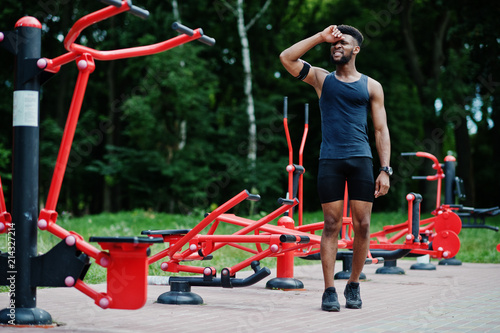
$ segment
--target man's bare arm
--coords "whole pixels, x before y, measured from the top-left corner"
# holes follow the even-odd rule
[[[304,66],[304,62],[300,59],[304,54],[317,45],[323,43],[323,42],[334,43],[339,40],[343,39],[342,34],[335,25],[332,25],[320,32],[295,44],[283,51],[280,55],[280,59],[283,65],[292,76],[298,77]],[[321,88],[325,76],[329,74],[327,70],[317,67],[311,66],[307,75],[303,80],[305,82],[313,86],[320,96]]]
[[[380,160],[380,166],[390,166],[391,147],[389,130],[387,124],[387,117],[384,102],[384,95],[382,86],[376,81],[372,79],[369,79],[368,88],[370,93],[371,109],[372,119],[375,132],[375,141],[377,150]],[[385,172],[381,172],[376,179],[375,190],[375,197],[378,197],[387,193],[390,187],[389,177]]]

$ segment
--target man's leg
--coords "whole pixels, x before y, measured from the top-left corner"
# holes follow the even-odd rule
[[[373,204],[369,202],[357,200],[351,200],[350,202],[354,235],[352,269],[350,277],[347,283],[354,282],[359,282],[359,278],[365,263],[369,249],[370,237],[370,225],[371,213]]]
[[[324,279],[325,289],[334,286],[334,274],[338,244],[338,236],[342,225],[343,205],[343,200],[322,204],[322,206],[324,217],[324,228],[322,234],[320,250]]]
[[[362,302],[360,292],[359,277],[363,269],[369,248],[370,237],[370,220],[372,204],[373,203],[364,201],[350,200],[351,206],[352,220],[354,232],[353,251],[353,256],[351,274],[344,291],[344,295],[346,299],[346,308],[359,309],[362,307]]]
[[[342,199],[337,201],[322,204],[324,215],[324,226],[321,241],[320,252],[324,278],[325,290],[323,294],[321,308],[325,311],[340,311],[340,305],[334,284],[334,272],[338,247],[338,236],[342,223],[342,215],[343,203]]]

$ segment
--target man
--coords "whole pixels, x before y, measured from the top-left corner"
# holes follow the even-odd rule
[[[319,98],[322,124],[322,139],[318,175],[318,191],[324,216],[324,226],[320,249],[325,288],[322,299],[322,309],[326,311],[340,311],[340,306],[334,284],[334,271],[338,246],[338,235],[342,225],[344,191],[347,180],[354,235],[352,270],[344,291],[347,308],[361,309],[362,304],[360,293],[359,280],[369,248],[370,237],[370,219],[374,199],[387,193],[390,186],[389,176],[393,173],[390,164],[390,139],[385,110],[383,89],[380,83],[356,71],[355,60],[361,48],[363,36],[356,28],[345,25],[332,25],[318,33],[293,45],[281,53],[280,60],[289,73],[314,87]],[[331,58],[336,67],[336,71],[331,73],[324,69],[312,66],[300,59],[310,49],[324,42],[331,44]],[[374,182],[372,155],[368,140],[367,127],[368,110],[370,111],[375,133],[376,146],[380,160],[380,172]]]

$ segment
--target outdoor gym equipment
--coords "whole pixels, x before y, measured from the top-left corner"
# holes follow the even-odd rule
[[[487,208],[482,208],[466,207],[460,204],[455,206],[459,208],[456,214],[462,219],[462,228],[484,228],[499,232],[499,227],[488,225],[486,223],[486,218],[495,216],[500,214],[500,207],[498,206]],[[466,195],[464,190],[463,181],[460,177],[457,177],[455,172],[456,164],[456,157],[449,155],[444,158],[445,184],[445,204],[453,205],[455,202],[455,197],[458,202],[466,200]]]
[[[77,233],[68,231],[58,225],[56,207],[89,75],[95,70],[95,60],[106,61],[155,54],[195,40],[211,45],[215,43],[214,39],[204,35],[201,29],[193,30],[177,23],[173,23],[173,29],[181,33],[181,35],[156,44],[109,51],[100,51],[75,43],[81,32],[90,25],[127,11],[142,18],[148,18],[149,12],[133,5],[131,0],[100,0],[108,6],[79,19],[70,30],[64,41],[64,47],[68,52],[53,59],[41,58],[41,24],[36,18],[27,16],[17,21],[14,31],[0,32],[0,45],[16,56],[13,125],[13,146],[12,217],[6,210],[3,191],[0,191],[0,232],[8,233],[9,251],[0,255],[0,284],[10,286],[10,306],[0,312],[0,323],[12,325],[52,325],[52,318],[46,311],[36,308],[36,290],[38,286],[74,287],[93,299],[101,308],[134,309],[142,307],[146,300],[147,274],[148,265],[147,248],[161,239],[146,237],[92,237],[89,241],[99,243],[101,250],[87,242]],[[79,72],[45,208],[38,215],[39,123],[39,87],[50,77],[59,71],[62,66],[72,61],[76,62]],[[95,291],[83,281],[89,265],[89,257],[93,258],[97,264],[107,269],[107,289],[105,293]],[[37,226],[59,237],[63,240],[44,255],[37,255]]]
[[[444,163],[440,163],[434,155],[426,152],[417,152],[415,153],[403,153],[402,156],[415,156],[429,159],[433,162],[432,168],[436,170],[436,174],[428,176],[412,176],[412,179],[418,179],[430,181],[437,181],[436,206],[432,213],[438,220],[442,213],[451,210],[457,214],[449,215],[454,218],[447,222],[447,228],[451,229],[458,234],[462,228],[485,228],[495,231],[499,231],[498,227],[485,224],[485,218],[500,214],[500,209],[498,206],[489,208],[482,208],[466,207],[460,204],[455,203],[456,201],[460,202],[466,198],[463,187],[463,180],[456,176],[455,170],[456,166],[456,158],[451,155],[447,155],[444,160]],[[461,262],[453,257],[448,256],[439,262],[440,265],[461,265]],[[445,179],[444,204],[441,204],[442,192],[442,179]],[[452,234],[450,239],[448,238],[447,242],[458,242]]]
[[[252,195],[247,191],[242,192],[209,214],[191,230],[147,230],[142,233],[152,237],[162,238],[168,245],[166,249],[151,256],[148,263],[152,264],[168,256],[168,261],[161,263],[161,270],[172,273],[185,272],[202,274],[202,277],[169,277],[167,284],[171,284],[171,291],[160,296],[157,302],[164,303],[180,303],[199,304],[202,300],[196,295],[178,300],[190,292],[190,286],[230,287],[247,285],[247,282],[235,279],[235,273],[251,264],[255,274],[247,279],[255,281],[270,274],[268,270],[259,268],[257,262],[266,257],[277,257],[277,277],[267,282],[266,287],[272,289],[303,289],[303,283],[293,278],[294,257],[317,258],[321,237],[314,233],[323,229],[323,222],[303,224],[301,199],[303,194],[303,175],[305,170],[302,164],[304,148],[308,130],[308,106],[305,107],[305,124],[299,154],[299,164],[293,164],[293,149],[288,128],[288,100],[285,96],[283,123],[289,151],[289,160],[286,169],[288,173],[288,199],[279,199],[281,207],[257,221],[227,213],[230,209],[245,199],[260,200],[260,196]],[[460,243],[457,234],[461,229],[457,225],[458,217],[447,207],[442,207],[440,212],[430,219],[420,220],[420,204],[422,197],[415,193],[409,193],[406,198],[408,202],[408,220],[400,224],[387,226],[371,235],[370,251],[366,263],[382,263],[386,261],[394,261],[412,252],[418,255],[429,254],[438,258],[454,256],[458,251]],[[221,270],[221,278],[217,278],[215,268],[184,265],[180,262],[210,259],[215,251],[227,245],[249,252],[252,256],[231,267]],[[346,190],[345,195],[342,233],[339,245],[338,259],[348,266],[352,257],[353,236],[352,223]],[[230,235],[216,235],[220,222],[232,224],[243,228]],[[299,224],[295,225],[293,208],[298,205]],[[345,267],[337,278],[348,278],[349,268]],[[277,226],[269,223],[278,218]],[[199,234],[207,228],[209,229],[206,235]],[[251,243],[255,244],[255,249],[245,245]],[[395,243],[403,238],[403,242]],[[263,244],[268,246],[265,250]]]
[[[23,75],[31,69],[30,78],[37,83],[38,89],[42,79],[59,71],[62,66],[72,61],[76,61],[79,73],[45,208],[40,213],[36,224],[37,212],[33,209],[27,214],[15,214],[13,224],[2,202],[2,231],[12,233],[24,227],[23,234],[31,235],[30,239],[16,242],[16,253],[12,257],[0,256],[0,267],[5,268],[10,260],[16,264],[16,298],[11,294],[16,315],[14,320],[9,320],[10,309],[4,309],[1,314],[1,323],[44,325],[52,323],[50,315],[44,311],[36,308],[36,286],[74,287],[93,299],[101,308],[134,309],[142,307],[146,301],[147,267],[167,255],[171,259],[160,267],[169,272],[203,273],[203,278],[179,278],[176,282],[204,286],[243,287],[254,283],[271,274],[268,268],[260,268],[258,260],[269,255],[294,250],[283,246],[290,243],[302,244],[309,242],[309,236],[288,234],[286,229],[280,229],[278,235],[245,235],[271,221],[298,204],[297,200],[281,200],[281,207],[254,224],[232,235],[214,235],[217,225],[212,225],[207,236],[198,234],[216,218],[244,200],[258,200],[259,196],[243,191],[211,213],[191,230],[143,231],[144,237],[91,237],[89,241],[98,243],[102,250],[85,241],[81,236],[58,225],[56,207],[88,79],[95,68],[94,60],[110,60],[154,54],[197,39],[212,46],[216,41],[204,35],[201,29],[192,30],[175,22],[172,27],[183,34],[158,44],[111,51],[99,51],[74,43],[81,31],[92,24],[128,10],[145,17],[147,12],[134,6],[128,1],[106,1],[108,7],[85,16],[76,22],[63,42],[68,53],[53,59],[41,58],[39,53],[28,57],[17,54],[19,63],[23,63]],[[216,278],[216,270],[211,267],[202,268],[178,264],[182,261],[208,259],[210,253],[225,245],[231,245],[255,253],[252,257],[232,267],[222,269],[220,278]],[[107,269],[107,289],[105,293],[97,292],[83,281],[90,264],[89,257],[93,258],[97,264]],[[30,140],[22,138],[31,149],[23,158],[14,158],[15,166],[29,160],[26,156],[38,156],[38,121],[34,124],[14,121],[15,135],[21,130],[36,130]],[[63,240],[45,255],[36,257],[36,225],[42,230],[47,230]],[[25,113],[31,111],[31,119],[38,119],[38,90],[23,91],[20,96],[15,94],[24,107],[15,108],[15,119],[19,108]],[[31,190],[30,195],[24,195],[37,201],[29,206],[38,207],[37,187],[38,179],[32,180],[38,169],[38,158],[35,166],[21,169],[29,183],[20,187],[16,186],[19,177],[14,177],[14,193],[19,188]],[[3,34],[1,40],[13,40],[20,29],[28,28],[38,32],[37,38],[38,44],[26,43],[22,45],[39,45],[41,24],[35,19],[28,17],[20,20],[16,26],[17,30]],[[148,249],[150,245],[167,241],[171,247],[148,258]],[[256,273],[246,279],[236,279],[235,273],[250,264]],[[259,252],[235,243],[266,243],[270,248]],[[8,269],[3,269],[0,276],[0,282],[9,285]],[[19,291],[21,283],[32,292],[21,301],[26,292]],[[31,221],[24,222],[20,219],[25,215],[34,217]],[[25,110],[27,104],[36,106],[33,110]],[[19,251],[22,245],[31,251]],[[15,197],[14,202],[25,202]],[[64,262],[65,266],[61,268],[58,262]],[[16,146],[15,157],[20,149]],[[24,310],[27,315],[19,316]],[[9,44],[11,51],[16,49]],[[185,244],[188,248],[183,250]]]
[[[428,254],[438,258],[454,256],[458,251],[460,243],[457,235],[460,229],[458,217],[447,207],[442,207],[437,216],[430,219],[420,220],[420,204],[422,197],[414,192],[407,195],[408,207],[408,220],[398,225],[386,225],[381,232],[375,232],[371,234],[370,250],[367,258],[366,263],[388,263],[407,255],[412,252],[418,255]],[[339,250],[336,258],[343,261],[343,270],[335,275],[337,279],[345,279],[349,277],[352,257],[353,231],[346,183],[346,188],[344,196],[343,224],[339,241]],[[289,151],[289,164],[286,169],[289,173],[289,193],[293,193],[294,198],[297,194],[297,188],[300,196],[302,192],[304,169],[302,165],[302,161],[305,139],[307,135],[308,127],[307,114],[304,132],[299,153],[299,165],[293,165],[293,150],[288,129],[286,109],[288,102],[286,97],[284,101],[285,109],[284,125]],[[302,219],[302,205],[298,205],[298,225],[293,228],[298,231],[314,233],[323,229],[323,222],[303,224]],[[308,259],[319,259],[319,249],[311,244],[308,248],[297,251],[294,255]],[[281,273],[278,265],[278,275],[286,274],[284,268]],[[286,277],[293,277],[289,273]],[[402,242],[397,242],[403,238]]]
[[[402,156],[413,156],[422,157],[430,159],[434,162],[432,167],[436,170],[436,174],[429,176],[413,176],[414,179],[425,179],[429,181],[437,181],[437,189],[436,208],[432,213],[432,217],[420,221],[418,227],[413,227],[415,235],[430,242],[430,247],[427,249],[417,249],[411,250],[412,254],[423,255],[428,254],[432,257],[437,258],[450,258],[454,256],[458,253],[460,247],[460,243],[458,235],[462,229],[460,218],[453,212],[455,206],[447,204],[441,204],[441,197],[442,179],[445,178],[443,169],[436,157],[428,153],[422,152],[410,153],[402,153]],[[373,233],[372,237],[377,238],[379,241],[392,243],[401,238],[404,232],[402,231],[403,225],[398,225],[394,226],[385,226],[382,231]],[[394,232],[398,231],[400,232],[387,240],[388,233]]]
[[[444,163],[440,163],[434,155],[426,152],[417,152],[415,153],[403,153],[402,156],[415,156],[430,159],[433,163],[432,167],[436,170],[436,174],[428,176],[412,176],[412,179],[418,179],[430,181],[437,181],[436,208],[432,213],[436,215],[442,207],[453,209],[460,218],[463,228],[485,228],[495,231],[499,231],[498,227],[486,225],[485,219],[500,214],[500,208],[497,206],[489,208],[482,208],[466,207],[455,202],[463,201],[466,197],[462,179],[456,176],[455,167],[456,169],[456,158],[451,155],[447,155],[444,160]],[[442,191],[442,179],[445,179],[444,189],[444,205],[441,205]]]
[[[370,264],[382,263],[386,260],[396,260],[414,251],[432,255],[438,257],[454,255],[458,250],[456,242],[445,242],[441,240],[444,236],[437,237],[436,247],[430,245],[429,238],[435,239],[433,229],[436,224],[441,226],[442,231],[446,231],[448,227],[442,222],[448,221],[449,211],[439,217],[429,220],[420,221],[420,203],[422,199],[420,195],[415,193],[411,193],[407,196],[408,204],[408,220],[398,225],[385,227],[383,231],[371,235],[370,251],[365,263]],[[303,288],[302,283],[293,278],[293,257],[302,257],[308,259],[319,259],[319,246],[322,238],[314,233],[323,229],[323,222],[304,224],[302,214],[303,206],[299,203],[304,200],[299,200],[298,211],[298,226],[293,219],[293,210],[289,209],[284,217],[278,220],[278,226],[268,224],[236,216],[232,214],[220,214],[215,221],[228,223],[240,226],[248,230],[266,234],[273,234],[284,233],[283,227],[292,235],[309,237],[309,243],[292,245],[286,252],[278,254],[277,277],[268,281],[267,287],[271,289],[298,289]],[[286,168],[288,175],[288,188],[289,198],[297,201],[297,195],[302,199],[303,187],[303,175],[305,170],[302,164],[305,142],[308,131],[308,107],[306,103],[305,112],[305,125],[299,152],[299,164],[293,164],[293,149],[288,128],[288,100],[285,96],[284,103],[284,127],[289,153],[289,162]],[[344,269],[336,275],[336,278],[348,278],[350,271],[350,263],[352,259],[353,234],[352,223],[348,202],[347,191],[345,191],[342,232],[339,242],[338,260],[343,260]],[[455,240],[459,238],[452,235],[448,238]],[[404,237],[404,241],[400,243],[395,242]],[[423,239],[421,233],[430,236]],[[397,234],[389,238],[389,237],[393,233]]]
[[[79,34],[90,25],[126,11],[145,18],[146,11],[132,5],[130,1],[104,0],[109,6],[85,16],[76,22],[64,40],[67,53],[53,59],[41,58],[41,24],[33,17],[24,17],[17,22],[15,31],[0,33],[0,44],[16,55],[16,77],[14,97],[13,202],[12,217],[7,213],[2,193],[0,204],[0,230],[16,237],[15,244],[9,252],[0,256],[0,284],[15,286],[15,297],[11,293],[11,307],[0,311],[0,323],[9,324],[50,325],[52,321],[50,314],[36,307],[36,288],[40,286],[74,287],[90,297],[102,308],[135,309],[142,307],[146,301],[147,292],[146,287],[148,266],[164,258],[169,257],[160,267],[167,272],[201,273],[202,277],[171,277],[176,292],[184,292],[186,286],[215,286],[227,288],[248,286],[271,274],[267,268],[260,268],[258,261],[266,257],[278,257],[278,283],[267,287],[282,289],[296,289],[301,287],[293,277],[293,259],[319,253],[320,236],[314,233],[323,227],[322,222],[304,225],[302,221],[302,206],[297,196],[302,197],[303,176],[302,156],[308,128],[307,117],[297,165],[293,164],[293,154],[285,111],[284,123],[290,155],[287,170],[289,177],[289,198],[279,200],[279,208],[256,221],[226,213],[244,200],[259,200],[259,196],[243,191],[210,213],[191,230],[146,230],[143,237],[91,237],[89,241],[99,243],[101,250],[84,240],[81,236],[58,225],[56,208],[87,83],[91,73],[95,70],[95,60],[105,61],[154,54],[197,39],[212,46],[216,41],[204,35],[201,29],[192,30],[179,24],[174,24],[173,28],[182,34],[166,41],[151,45],[111,51],[99,51],[75,43]],[[38,215],[39,97],[39,86],[64,65],[76,61],[79,72],[45,208]],[[420,241],[418,234],[419,200],[416,194],[409,197],[409,218],[399,230],[399,235],[407,237],[404,244],[377,242],[372,244],[368,263],[382,262],[384,258],[402,257],[409,250],[428,248],[428,243]],[[212,253],[225,246],[231,246],[251,253],[250,257],[231,267],[222,269],[218,278],[215,268],[180,264],[186,261],[209,259]],[[107,269],[107,292],[97,292],[83,281],[90,264],[89,258],[93,258],[95,263]],[[63,240],[46,254],[38,256],[36,250],[37,227],[58,236]],[[339,249],[353,249],[352,225],[346,197],[342,237],[339,241]],[[240,230],[230,235],[215,233],[221,222],[242,226]],[[148,258],[148,246],[159,242],[168,243],[167,248]],[[237,279],[235,273],[248,266],[253,268],[254,274],[244,279]],[[299,209],[299,225],[295,226],[292,209],[298,205]],[[349,252],[339,253],[340,258],[349,256]],[[371,256],[377,248],[381,256]],[[436,250],[436,255],[442,255],[446,250]],[[207,234],[199,234],[209,226]],[[278,226],[271,224],[276,218]],[[255,248],[243,244],[255,244]]]
[[[421,220],[418,230],[418,234],[421,239],[429,244],[428,248],[414,249],[406,256],[421,256],[428,255],[433,258],[449,260],[457,254],[460,248],[460,241],[458,235],[462,228],[460,219],[454,211],[456,209],[453,205],[445,204],[441,204],[441,199],[442,179],[446,179],[443,167],[433,155],[423,152],[412,152],[410,153],[402,153],[402,156],[412,156],[428,158],[434,162],[432,167],[436,170],[436,174],[428,176],[413,176],[413,179],[423,179],[437,182],[437,190],[436,207],[432,213],[432,217]],[[393,226],[385,226],[382,231],[373,233],[372,236],[380,241],[387,242],[394,242],[401,238],[403,225],[397,225]],[[377,270],[377,273],[384,274],[401,274],[405,272],[396,266],[395,260],[384,263],[384,267]],[[429,269],[427,265],[412,266],[413,269]],[[388,239],[388,233],[399,231],[393,236]],[[447,179],[445,183],[446,188],[450,187]]]

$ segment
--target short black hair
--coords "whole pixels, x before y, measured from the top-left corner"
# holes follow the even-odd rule
[[[343,34],[344,34],[352,36],[357,42],[360,47],[362,43],[364,39],[364,38],[362,34],[359,30],[354,27],[347,25],[340,25],[336,28]]]

